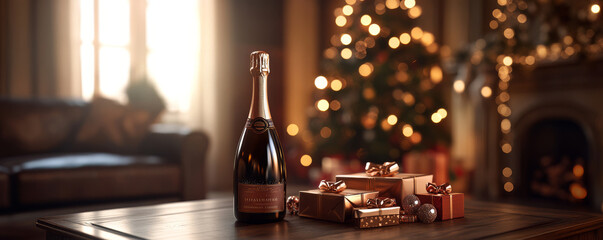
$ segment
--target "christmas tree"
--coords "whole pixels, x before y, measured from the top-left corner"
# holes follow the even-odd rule
[[[415,150],[424,150],[448,143],[448,134],[440,125],[447,115],[443,100],[441,88],[443,76],[439,55],[440,49],[433,34],[422,29],[416,25],[416,20],[422,13],[421,7],[413,0],[362,1],[346,0],[344,6],[335,10],[337,31],[331,38],[332,46],[324,51],[324,59],[322,63],[322,76],[317,77],[314,83],[317,89],[315,93],[315,113],[309,118],[309,128],[313,136],[313,157],[338,156],[348,159],[376,162],[395,161],[399,162],[404,153]]]

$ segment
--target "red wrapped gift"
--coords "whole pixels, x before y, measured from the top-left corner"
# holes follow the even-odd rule
[[[464,217],[464,193],[451,193],[452,190],[450,184],[445,184],[438,186],[432,183],[428,183],[426,188],[429,193],[423,194],[416,194],[420,200],[422,204],[429,203],[433,205],[437,210],[437,216],[436,220],[447,220],[456,218],[460,218]]]

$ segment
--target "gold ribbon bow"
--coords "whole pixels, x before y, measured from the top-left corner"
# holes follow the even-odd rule
[[[449,183],[445,183],[441,185],[438,185],[434,183],[427,183],[426,188],[427,192],[434,194],[450,194],[452,191],[452,187]]]
[[[335,182],[329,182],[325,180],[322,180],[319,185],[318,187],[321,192],[339,193],[346,189],[347,187],[344,181],[342,180]]]
[[[376,198],[368,199],[367,202],[367,207],[370,208],[381,208],[392,207],[396,205],[396,201],[394,198],[378,197]]]
[[[381,176],[383,177],[392,176],[398,173],[399,171],[399,167],[397,163],[393,162],[386,162],[382,165],[377,163],[367,162],[365,169],[365,171],[368,175],[373,176]]]

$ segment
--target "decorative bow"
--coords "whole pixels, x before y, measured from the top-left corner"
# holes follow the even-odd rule
[[[372,198],[367,200],[367,207],[370,208],[379,208],[392,207],[396,205],[396,201],[394,198],[378,197],[376,198]]]
[[[339,193],[346,189],[347,187],[344,181],[342,180],[335,182],[329,182],[325,180],[322,180],[319,185],[318,187],[321,192]]]
[[[386,162],[382,165],[377,163],[367,162],[365,169],[365,171],[368,175],[373,176],[381,176],[383,177],[392,176],[398,173],[399,171],[399,167],[397,163],[393,162]]]
[[[452,187],[449,183],[445,183],[441,185],[438,185],[434,183],[427,183],[426,188],[427,192],[434,194],[450,194],[452,191]]]

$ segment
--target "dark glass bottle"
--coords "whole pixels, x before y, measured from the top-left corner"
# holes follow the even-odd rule
[[[267,77],[269,73],[269,56],[267,52],[257,51],[250,54],[250,72],[253,79],[253,91],[251,105],[247,121],[237,147],[234,163],[233,183],[234,201],[234,213],[237,220],[249,223],[260,223],[278,221],[283,219],[285,215],[286,171],[284,156],[269,110],[267,95]]]

